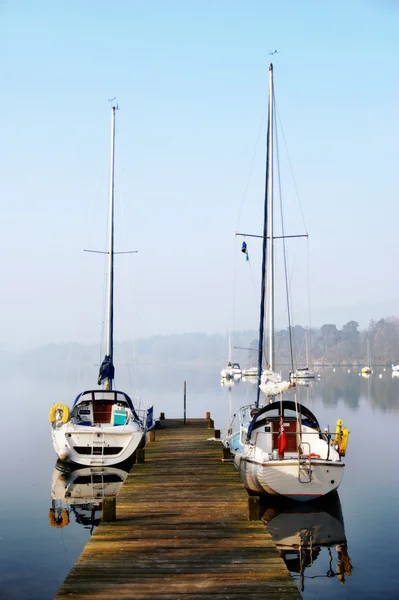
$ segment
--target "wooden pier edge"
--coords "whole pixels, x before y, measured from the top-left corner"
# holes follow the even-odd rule
[[[113,520],[113,502],[105,502],[110,522],[103,521],[97,528],[56,595],[55,600],[75,599],[96,600],[132,599],[137,600],[252,600],[265,598],[287,600],[301,599],[300,593],[263,522],[259,520],[259,499],[248,496],[226,450],[218,440],[210,438],[209,426],[210,414],[204,419],[187,419],[185,425],[181,419],[167,419],[162,413],[155,443],[147,443],[145,447],[145,460],[134,465],[116,498],[116,519]]]

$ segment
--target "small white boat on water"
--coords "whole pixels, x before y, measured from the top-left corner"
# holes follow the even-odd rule
[[[305,332],[306,350],[306,367],[296,368],[294,372],[289,374],[291,380],[308,379],[316,379],[316,372],[310,369],[308,365],[309,365],[309,360],[308,339],[308,333],[307,329]]]
[[[226,367],[221,370],[221,378],[227,379],[240,378],[242,375],[242,370],[240,364],[237,362],[233,362],[231,357],[232,355],[232,350],[231,335],[229,330],[228,343],[228,362]]]
[[[144,445],[146,430],[153,426],[153,412],[152,407],[140,413],[136,410],[130,397],[124,392],[112,389],[115,374],[114,361],[113,323],[114,319],[114,160],[115,134],[115,111],[117,107],[113,104],[111,126],[111,161],[109,215],[109,236],[108,259],[108,306],[106,354],[99,371],[98,384],[103,388],[85,390],[77,396],[71,410],[67,405],[59,403],[52,406],[49,415],[54,449],[59,459],[85,466],[108,466],[120,464],[132,457],[140,445]]]
[[[370,347],[369,340],[367,340],[367,352],[366,365],[361,369],[361,373],[364,374],[371,374],[372,372],[370,354]]]
[[[242,377],[245,378],[257,378],[258,374],[258,368],[256,367],[250,367],[252,368],[244,369],[242,371]]]
[[[393,372],[399,372],[399,364],[392,364],[391,367]]]
[[[310,370],[309,367],[304,367],[300,368],[296,368],[296,370],[291,374],[290,375],[291,380],[306,379],[315,379],[317,375],[314,371]]]
[[[234,378],[240,378],[242,375],[242,371],[239,363],[237,362],[231,363],[229,360],[227,367],[221,370],[221,374],[222,378],[227,378],[225,379]]]

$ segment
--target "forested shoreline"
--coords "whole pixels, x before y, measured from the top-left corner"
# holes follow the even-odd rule
[[[339,330],[334,324],[324,324],[321,328],[308,328],[308,347],[309,363],[319,365],[363,365],[367,362],[368,348],[371,364],[388,365],[399,362],[399,319],[395,317],[390,317],[371,322],[367,330],[359,331],[359,324],[352,319]],[[306,362],[306,327],[296,326],[289,329],[281,330],[275,333],[276,356],[280,363],[290,363],[291,345],[293,349],[294,361],[298,365]],[[254,350],[257,344],[255,339],[251,345]]]

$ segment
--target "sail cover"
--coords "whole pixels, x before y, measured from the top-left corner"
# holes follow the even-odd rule
[[[114,378],[114,366],[109,355],[106,355],[101,365],[99,370],[98,381],[98,385],[101,385],[102,382],[106,380],[113,380]]]
[[[261,379],[260,388],[263,393],[268,397],[272,397],[282,393],[294,386],[289,382],[282,380],[281,376],[273,371],[265,370],[262,374]]]

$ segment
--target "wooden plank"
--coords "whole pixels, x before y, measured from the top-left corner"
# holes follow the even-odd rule
[[[162,419],[155,438],[145,448],[145,462],[135,464],[118,494],[116,505],[116,521],[102,522],[96,530],[58,592],[56,600],[72,599],[99,600],[111,599],[160,600],[252,600],[263,598],[295,600],[301,598],[296,585],[265,527],[261,521],[248,521],[248,496],[231,461],[223,461],[222,443],[208,440],[214,435],[206,419],[189,419],[186,424],[177,419]]]

